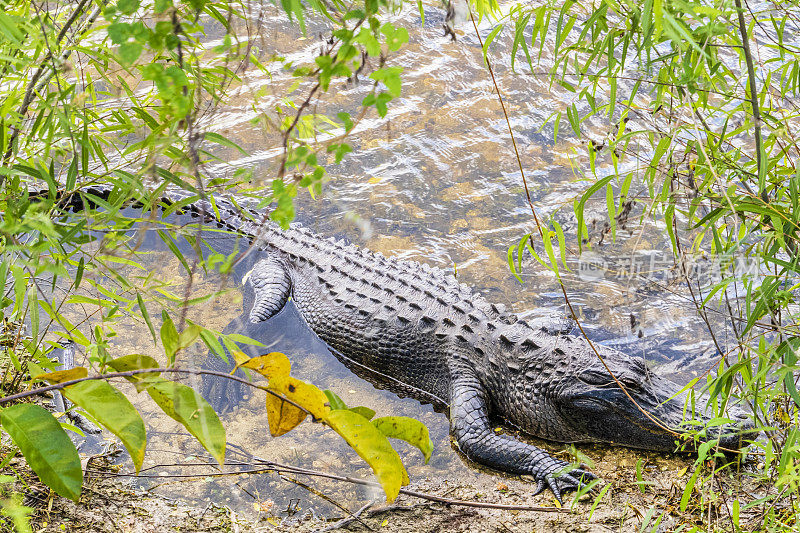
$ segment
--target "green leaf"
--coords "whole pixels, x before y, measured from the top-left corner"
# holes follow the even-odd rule
[[[370,420],[374,417],[376,413],[373,409],[363,406],[358,406],[349,408],[349,410],[362,416],[368,420]]]
[[[30,311],[31,331],[31,335],[34,342],[38,342],[40,324],[38,294],[37,288],[34,284],[29,290],[28,299]]]
[[[163,322],[160,331],[160,336],[165,353],[169,361],[170,365],[174,362],[174,357],[179,348],[180,342],[176,327],[166,311],[165,309],[162,313],[162,318]]]
[[[172,238],[165,232],[161,230],[157,230],[157,234],[179,261],[186,271],[187,273],[191,274],[192,270],[183,254],[182,254]]]
[[[614,176],[611,174],[597,181],[583,194],[581,198],[576,204],[574,210],[577,220],[578,242],[579,250],[582,250],[582,240],[586,232],[586,227],[584,221],[584,211],[585,205],[589,198],[611,181]]]
[[[330,408],[332,410],[349,410],[362,416],[368,420],[370,420],[376,415],[375,411],[367,407],[360,406],[349,408],[341,398],[333,392],[329,390],[323,390],[324,393],[328,399]]]
[[[566,241],[563,229],[561,225],[555,220],[553,220],[552,223],[556,231],[557,237],[558,239],[560,255],[562,264],[566,270],[571,271],[567,263],[566,251]]]
[[[409,38],[409,34],[405,28],[397,28],[388,22],[381,27],[381,31],[386,37],[386,42],[390,52],[397,51],[404,44],[408,42]]]
[[[783,357],[785,365],[789,367],[794,367],[797,363],[797,353],[800,348],[800,337],[790,337],[781,343],[775,350],[778,355]],[[784,385],[787,392],[794,401],[797,406],[800,406],[800,398],[795,383],[795,377],[794,372],[790,371],[784,375]]]
[[[556,275],[557,279],[560,276],[556,259],[554,251],[552,244],[552,238],[555,234],[554,232],[548,229],[544,229],[543,244],[550,263],[551,264],[547,267]]]
[[[350,446],[369,464],[386,494],[388,503],[394,501],[399,493],[400,487],[409,483],[408,475],[396,451],[392,448],[385,435],[375,427],[372,422],[360,415],[349,410],[332,410],[326,415],[325,422],[345,439]]]
[[[433,449],[433,444],[430,438],[428,428],[421,422],[412,418],[401,416],[389,416],[376,419],[372,421],[376,428],[388,437],[402,440],[418,448],[423,455],[427,464],[431,456]]]
[[[8,40],[17,45],[19,45],[25,39],[25,35],[20,30],[20,25],[18,21],[11,17],[3,11],[0,11],[0,31]]]
[[[227,356],[223,347],[216,333],[213,332],[207,329],[202,329],[200,332],[200,336],[208,348],[218,357],[226,361],[227,361]]]
[[[178,350],[181,350],[190,346],[195,343],[202,330],[202,328],[196,324],[186,319],[187,326],[181,332],[178,337]]]
[[[31,468],[44,483],[60,495],[78,501],[82,484],[82,474],[79,455],[74,445],[56,419],[43,408],[37,405],[24,403],[12,406],[0,412],[0,424],[23,454]]]
[[[143,49],[143,44],[136,42],[124,42],[119,47],[119,54],[122,64],[127,65],[132,65],[140,56]]]
[[[219,144],[226,147],[235,149],[245,156],[249,155],[247,151],[237,144],[229,139],[217,133],[211,132],[204,132],[205,140]]]
[[[150,356],[139,354],[131,354],[108,361],[107,366],[117,372],[123,372],[142,369],[153,368],[160,368],[158,362]],[[143,373],[124,378],[136,387],[138,393],[146,389],[153,380],[159,379],[160,373],[155,372],[151,373]]]
[[[701,471],[701,468],[697,467],[692,475],[689,480],[682,494],[680,502],[680,511],[685,512],[688,505],[689,498],[695,485],[697,478]]]
[[[106,31],[113,44],[121,44],[127,41],[131,34],[131,29],[129,23],[120,22],[116,22],[109,25]]]
[[[567,116],[570,123],[576,135],[580,137],[580,121],[578,113],[577,108],[574,103],[567,108]]]
[[[507,257],[507,261],[511,272],[514,276],[520,283],[524,283],[517,270],[515,266],[514,256],[514,252],[517,248],[515,244],[508,247]]]
[[[323,391],[327,398],[331,409],[334,410],[342,410],[347,409],[345,402],[337,395],[333,392],[327,389]]]
[[[77,290],[79,287],[85,268],[85,264],[84,257],[81,258],[77,266],[75,278],[73,287]]]
[[[594,501],[589,513],[587,520],[591,520],[593,514],[599,504],[602,500],[605,495],[612,486],[612,483],[607,483],[601,490],[598,494]]]
[[[154,343],[157,343],[154,327],[151,320],[149,313],[141,295],[137,290],[137,301],[139,308],[141,314],[151,334]]]
[[[117,8],[122,14],[129,15],[134,14],[141,4],[141,0],[118,0],[117,4]]]
[[[217,461],[220,465],[224,464],[226,441],[225,429],[213,409],[203,397],[193,389],[185,385],[165,380],[151,384],[146,390],[166,414],[183,425]]]
[[[68,399],[82,408],[91,415],[100,423],[120,439],[130,455],[138,474],[144,459],[146,443],[146,432],[144,423],[135,408],[122,393],[105,381],[101,380],[88,380],[64,388],[62,392]]]
[[[154,9],[155,13],[162,13],[168,9],[173,6],[172,0],[155,0],[154,5]]]
[[[373,57],[379,56],[381,51],[380,44],[369,29],[362,27],[358,35],[352,40],[354,42],[362,44],[369,55]]]
[[[504,24],[500,24],[495,27],[485,39],[482,52],[483,52],[484,62],[488,64],[488,60],[487,55],[489,47],[500,31],[504,28]]]
[[[399,97],[401,93],[401,80],[400,75],[403,71],[403,67],[385,67],[370,73],[370,78],[383,82],[388,90],[389,94],[393,97]]]

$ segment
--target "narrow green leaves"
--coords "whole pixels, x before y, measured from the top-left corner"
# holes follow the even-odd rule
[[[584,211],[586,202],[598,191],[607,185],[614,176],[613,175],[609,175],[594,183],[581,197],[576,203],[574,210],[577,218],[578,244],[580,250],[582,250],[583,240],[585,236],[588,236],[588,232],[584,220]]]
[[[79,455],[75,447],[62,427],[52,415],[40,406],[32,404],[18,404],[0,411],[0,424],[19,448],[33,470],[44,483],[60,495],[76,501],[79,497],[82,484],[82,474]]]
[[[177,330],[173,322],[165,310],[162,313],[162,325],[160,331],[160,336],[165,354],[168,358],[170,365],[174,362],[175,355],[179,348],[179,338]]]

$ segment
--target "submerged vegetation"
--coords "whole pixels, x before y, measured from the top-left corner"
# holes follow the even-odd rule
[[[187,286],[206,272],[228,273],[247,251],[214,251],[209,238],[216,230],[202,225],[178,226],[161,217],[181,207],[159,205],[160,191],[177,186],[201,198],[224,192],[255,197],[273,220],[286,226],[294,216],[294,200],[299,193],[319,194],[326,180],[326,168],[343,160],[352,149],[347,140],[366,117],[385,117],[394,99],[402,95],[402,67],[392,65],[392,55],[409,40],[408,31],[391,15],[403,6],[381,0],[359,2],[283,0],[284,17],[304,32],[324,34],[317,55],[308,62],[267,54],[257,30],[271,3],[221,0],[80,0],[72,3],[4,0],[0,12],[0,155],[0,274],[6,286],[2,297],[3,397],[49,382],[65,390],[66,396],[121,439],[138,469],[144,455],[144,427],[131,403],[105,380],[88,379],[89,368],[58,371],[51,357],[60,340],[74,342],[88,355],[92,372],[124,376],[188,429],[221,463],[224,455],[224,429],[212,409],[190,388],[155,373],[200,374],[198,365],[180,354],[198,340],[218,355],[237,354],[241,336],[221,334],[187,319],[187,307],[212,298],[178,294],[146,272],[137,259],[137,227],[153,229],[184,267]],[[727,493],[718,477],[741,467],[706,442],[682,488],[678,511],[698,521],[681,530],[795,530],[799,513],[800,435],[797,428],[800,399],[796,383],[800,337],[797,303],[800,214],[800,142],[797,137],[800,78],[800,11],[796,2],[777,0],[752,6],[741,0],[696,3],[677,1],[505,4],[479,0],[469,4],[475,21],[487,18],[498,22],[481,40],[487,68],[491,71],[496,44],[508,33],[512,68],[521,76],[545,76],[575,97],[551,115],[553,138],[579,138],[573,165],[586,186],[573,205],[577,232],[567,233],[555,217],[542,220],[528,197],[539,232],[526,235],[509,249],[509,267],[517,275],[530,255],[561,279],[569,267],[566,257],[589,251],[597,257],[619,233],[650,219],[668,235],[674,260],[719,352],[714,370],[703,382],[723,417],[726,404],[746,404],[762,437],[751,447],[752,462],[743,468],[760,489],[752,494]],[[2,403],[0,424],[42,479],[58,494],[78,498],[81,475],[77,452],[54,417],[38,405]],[[271,375],[267,408],[273,435],[286,432],[310,413],[341,433],[361,455],[364,444],[347,432],[352,417],[372,418],[366,408],[348,409],[335,394],[310,393],[314,401],[287,396],[288,360],[271,366],[286,370]],[[207,125],[230,98],[241,98],[253,107],[253,127],[267,131],[277,151],[271,176],[255,176],[244,164],[227,174],[214,165],[249,152]],[[164,361],[113,352],[121,321],[130,317],[144,324],[163,349]],[[344,110],[318,104],[333,99],[335,82],[369,80],[368,96]],[[378,420],[373,441],[388,458],[379,467],[396,460],[383,435],[397,436],[395,421]],[[3,500],[3,512],[19,531],[26,530],[26,511],[16,495]],[[270,78],[278,72],[290,72],[293,84],[252,88],[247,76]],[[383,484],[390,499],[408,477],[396,463]],[[668,508],[655,506],[645,512],[641,529],[657,530]],[[607,214],[606,224],[591,228],[584,213],[599,200]],[[427,434],[409,420],[414,443],[429,457]],[[257,104],[268,90],[281,94],[280,103],[265,110]],[[692,275],[700,261],[715,265],[713,275],[702,281]],[[86,186],[111,185],[115,191],[107,200],[91,195]],[[71,214],[67,200],[78,197],[85,209]],[[261,373],[263,361],[236,361]],[[133,215],[124,208],[133,202],[142,207]],[[610,484],[593,496],[601,502]],[[7,467],[17,450],[2,460]],[[47,191],[32,199],[30,190]]]

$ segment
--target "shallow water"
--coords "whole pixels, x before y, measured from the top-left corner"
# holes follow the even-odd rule
[[[506,250],[528,232],[536,232],[505,120],[471,25],[462,25],[457,43],[442,36],[443,10],[427,6],[425,24],[411,8],[396,17],[409,31],[412,40],[391,62],[405,67],[402,97],[392,103],[387,121],[370,116],[360,124],[350,142],[355,150],[338,166],[331,165],[323,197],[315,200],[303,193],[298,200],[298,219],[321,234],[344,238],[384,254],[417,260],[446,269],[493,301],[505,304],[524,317],[564,317],[568,313],[553,273],[531,260],[525,260],[522,286],[509,272]],[[585,329],[598,341],[611,343],[627,352],[661,365],[659,370],[683,382],[707,370],[713,344],[684,286],[671,281],[669,245],[657,228],[640,223],[638,207],[625,230],[618,229],[616,242],[594,230],[591,240],[601,259],[613,267],[632,257],[656,273],[631,277],[604,271],[602,278],[587,281],[568,271],[564,277],[569,298]],[[501,36],[495,42],[492,63],[509,112],[534,207],[543,220],[555,214],[568,237],[571,268],[576,266],[575,218],[571,213],[572,200],[586,188],[572,167],[586,162],[585,151],[562,123],[558,141],[553,143],[553,125],[541,126],[551,113],[571,103],[572,94],[549,84],[548,76],[524,74],[527,69],[517,62],[515,75],[507,58],[511,40]],[[244,513],[282,517],[311,510],[319,514],[337,512],[334,505],[289,481],[280,481],[275,474],[211,478],[201,449],[171,421],[147,408],[150,439],[145,472],[138,480],[172,497],[201,502],[211,499]],[[447,418],[412,400],[402,400],[355,377],[338,362],[304,325],[291,305],[253,334],[270,348],[289,354],[295,375],[338,393],[348,404],[370,406],[380,415],[399,414],[416,417],[429,426],[436,451],[427,467],[413,448],[401,446],[412,480],[443,479],[466,486],[485,474],[464,463],[449,443]],[[337,436],[318,425],[307,423],[277,440],[269,437],[262,395],[253,394],[246,403],[224,418],[230,444],[227,471],[236,470],[234,461],[246,462],[245,470],[253,469],[252,455],[278,462],[364,478],[370,477],[369,469]],[[253,154],[211,168],[218,173],[241,167],[253,168],[255,176],[271,176],[280,154],[276,138],[251,125],[250,95],[261,87],[274,87],[273,93],[258,99],[257,110],[267,113],[289,81],[277,68],[271,78],[251,75],[235,97],[205,120],[207,128],[225,133]],[[192,296],[213,292],[226,283],[232,290],[209,303],[189,310],[190,318],[220,330],[241,312],[241,296],[236,286],[248,265],[243,265],[232,279],[222,280],[215,276],[193,281]],[[299,60],[317,49],[319,41],[301,36],[286,25],[282,14],[269,10],[261,29],[264,56],[271,54],[270,43],[284,43]],[[185,273],[154,238],[147,238],[144,249],[150,251],[149,263],[160,279],[176,282],[175,294],[182,294]],[[320,110],[351,109],[369,91],[366,82],[334,87]],[[349,485],[316,481],[312,485],[335,501],[350,508],[374,495]],[[116,341],[120,353],[157,352],[151,343],[134,341],[150,337],[143,325],[130,324],[130,337]],[[600,229],[606,220],[604,197],[587,207],[587,222]],[[614,125],[595,121],[586,126],[600,139]],[[480,31],[485,38],[492,26],[484,21]],[[539,70],[547,72],[547,53]],[[200,479],[173,478],[197,474]]]

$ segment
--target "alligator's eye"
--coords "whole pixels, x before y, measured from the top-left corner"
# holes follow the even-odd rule
[[[578,376],[580,380],[587,384],[600,387],[607,386],[614,383],[614,381],[608,373],[604,371],[594,370],[588,370],[583,372]]]
[[[626,389],[631,390],[638,390],[643,387],[639,381],[629,377],[625,377],[617,376],[620,382]]]

